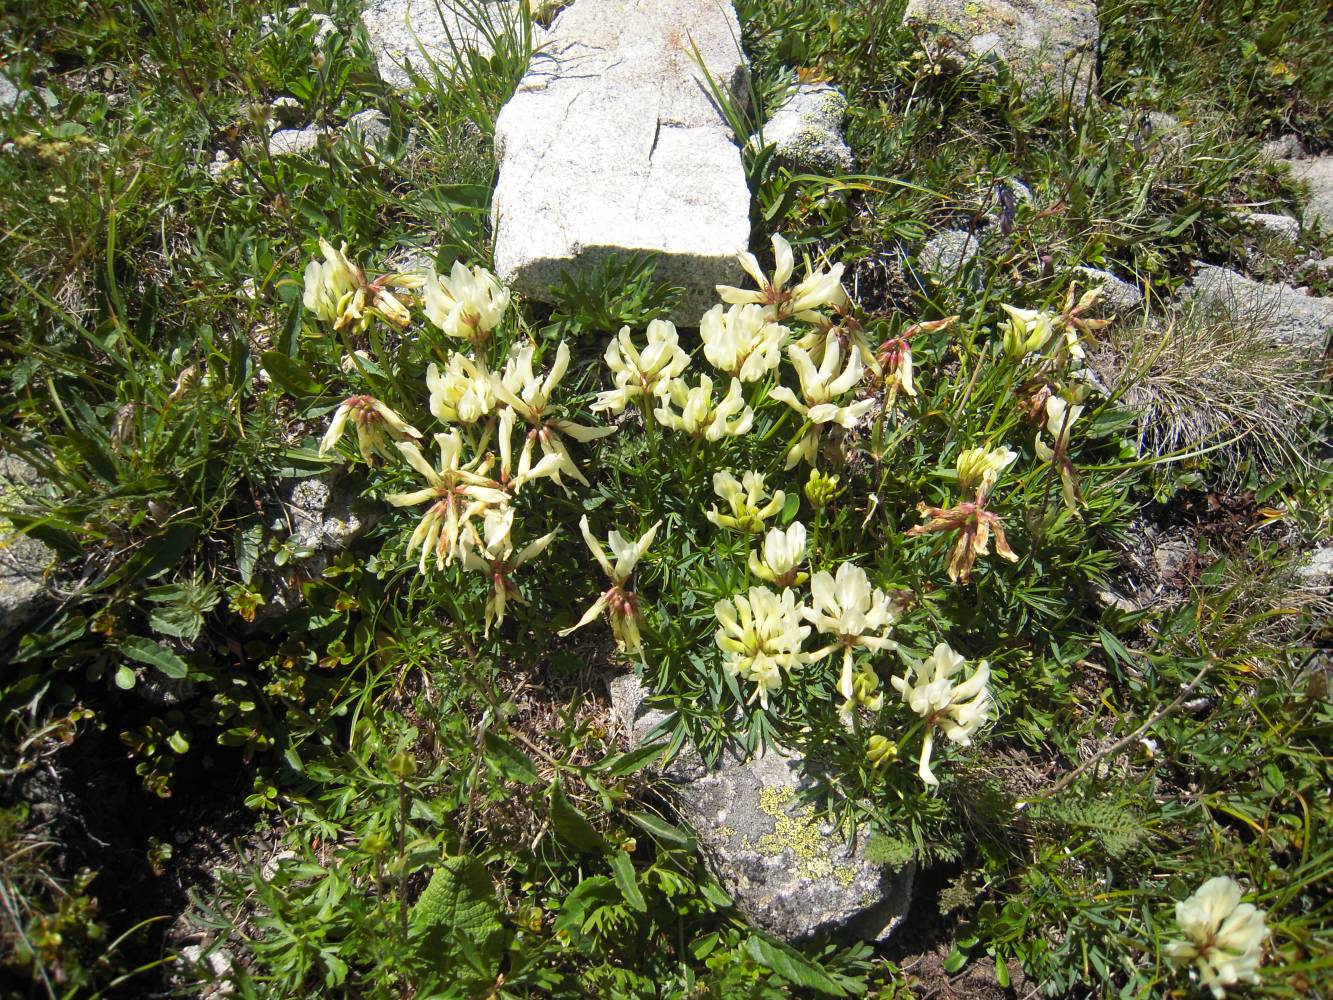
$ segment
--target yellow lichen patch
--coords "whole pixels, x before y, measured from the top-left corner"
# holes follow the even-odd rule
[[[744,847],[772,857],[779,856],[790,849],[795,858],[794,872],[800,877],[811,881],[832,876],[845,886],[850,884],[855,876],[855,868],[842,865],[835,867],[830,857],[833,841],[821,833],[811,807],[805,806],[791,812],[787,810],[795,795],[795,788],[787,787],[764,787],[759,794],[759,809],[774,820],[774,830],[752,842],[747,835],[742,842]]]

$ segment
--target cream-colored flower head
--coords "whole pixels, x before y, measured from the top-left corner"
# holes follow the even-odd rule
[[[945,643],[940,643],[924,662],[909,666],[904,676],[891,678],[891,683],[900,693],[902,701],[926,721],[919,773],[925,785],[939,785],[930,766],[935,727],[939,726],[950,740],[964,746],[970,745],[972,737],[987,720],[991,705],[988,688],[989,670],[987,661],[980,662],[967,680],[959,679],[968,662]]]
[[[857,648],[875,652],[897,647],[887,634],[897,616],[888,594],[872,586],[865,570],[849,561],[840,565],[835,575],[822,570],[811,579],[812,605],[804,611],[804,617],[814,625],[821,634],[832,636],[834,641],[809,656],[812,663],[840,650],[844,653],[838,689],[844,698],[851,698],[853,691],[853,660]]]
[[[492,584],[484,612],[484,634],[488,637],[491,626],[503,624],[507,600],[514,600],[524,604],[528,603],[511,577],[517,569],[544,551],[558,533],[558,528],[536,539],[515,554],[511,538],[515,511],[507,506],[488,508],[483,517],[483,531],[479,536],[474,525],[469,522],[461,543],[462,562],[465,569],[486,574]]]
[[[790,524],[785,532],[778,528],[773,528],[766,534],[761,551],[750,551],[748,562],[750,572],[759,578],[780,587],[798,586],[808,580],[808,574],[798,571],[806,555],[807,531],[800,521]]]
[[[615,561],[611,561],[600,543],[591,532],[586,514],[580,520],[580,529],[586,543],[611,584],[588,609],[575,625],[560,631],[562,637],[591,622],[605,610],[608,614],[617,648],[625,654],[642,653],[640,628],[642,617],[639,611],[637,594],[629,588],[629,581],[638,563],[651,545],[661,522],[657,522],[636,540],[628,540],[614,529],[608,535],[607,544]]]
[[[786,496],[782,490],[775,491],[769,499],[765,499],[766,490],[765,477],[757,471],[746,472],[739,483],[732,473],[724,470],[714,474],[713,483],[715,493],[726,503],[729,513],[720,513],[715,506],[706,513],[706,517],[715,525],[744,533],[757,534],[763,531],[765,521],[782,509]]]
[[[420,547],[419,571],[425,574],[429,555],[435,553],[437,568],[442,568],[453,560],[457,554],[463,530],[473,518],[484,514],[489,508],[504,506],[509,499],[497,483],[486,476],[480,458],[464,463],[462,437],[458,430],[434,435],[440,454],[439,469],[433,468],[414,442],[402,442],[396,447],[428,485],[420,490],[386,496],[386,501],[396,507],[431,503],[410,538],[407,549],[408,555]]]
[[[782,350],[789,338],[790,331],[770,318],[763,307],[755,304],[734,304],[726,312],[720,303],[708,310],[700,320],[700,334],[705,356],[713,367],[744,382],[755,382],[780,365]]]
[[[1045,311],[1024,309],[1005,304],[1000,305],[1009,316],[1003,336],[1003,348],[1009,358],[1017,360],[1033,352],[1041,350],[1051,339],[1057,317],[1053,314]]]
[[[821,425],[832,422],[850,430],[874,405],[873,398],[841,405],[836,401],[855,387],[862,378],[864,367],[858,354],[854,351],[848,353],[844,364],[840,347],[836,340],[830,340],[825,346],[820,365],[816,366],[808,353],[796,345],[788,346],[788,355],[797,371],[803,398],[799,399],[792,390],[784,386],[775,387],[770,395],[804,416],[809,425],[804,434],[789,451],[786,460],[786,468],[790,469],[803,460],[813,465],[817,459]]]
[[[698,385],[692,387],[680,379],[671,379],[661,397],[661,403],[653,412],[659,423],[671,430],[680,431],[715,442],[725,436],[740,436],[748,432],[753,425],[754,413],[744,400],[740,380],[733,378],[726,394],[720,402],[713,401],[713,380],[701,374]]]
[[[349,397],[338,407],[320,444],[319,455],[325,455],[332,451],[344,435],[349,423],[355,428],[359,453],[367,464],[374,464],[375,457],[396,458],[389,443],[422,438],[421,433],[405,421],[386,404],[369,395]]]
[[[480,266],[469,268],[460,261],[455,261],[447,278],[433,272],[427,275],[424,284],[425,311],[428,319],[450,337],[467,340],[475,345],[482,345],[488,341],[494,328],[501,322],[510,300],[510,294],[489,271]]]
[[[614,433],[615,427],[588,427],[557,416],[552,396],[568,369],[570,354],[567,342],[560,341],[550,371],[543,377],[533,371],[535,347],[529,344],[509,358],[502,376],[492,379],[496,396],[532,427],[532,431],[525,441],[521,466],[531,466],[532,448],[539,445],[544,455],[558,455],[561,460],[559,467],[550,473],[552,479],[567,490],[561,476],[565,471],[584,486],[590,485],[568,452],[564,437],[583,443]],[[502,443],[509,437],[505,433]]]
[[[997,481],[1000,473],[1016,459],[1018,453],[1002,446],[992,449],[980,447],[963,450],[956,459],[956,468],[960,493],[974,492],[983,496],[989,493]]]
[[[771,241],[775,260],[774,272],[771,277],[764,275],[754,255],[746,251],[737,256],[743,270],[759,285],[756,291],[721,285],[715,286],[719,297],[727,304],[758,304],[765,308],[772,318],[780,321],[791,317],[808,322],[818,322],[821,318],[818,310],[826,308],[836,309],[846,305],[849,300],[841,282],[844,265],[839,264],[826,271],[817,271],[808,268],[806,277],[792,289],[787,286],[794,273],[794,255],[788,242],[778,234],[774,234]]]
[[[311,260],[305,269],[303,303],[306,309],[313,313],[322,321],[333,324],[337,330],[360,318],[365,304],[363,292],[359,305],[353,305],[357,293],[364,284],[362,272],[346,255],[347,243],[336,249],[322,237],[318,242],[324,261]]]
[[[1219,1000],[1225,996],[1226,988],[1244,980],[1259,982],[1258,968],[1262,961],[1263,946],[1269,935],[1265,912],[1248,903],[1241,903],[1242,887],[1230,877],[1219,876],[1208,879],[1192,896],[1176,904],[1176,920],[1187,940],[1170,942],[1164,950],[1168,958],[1177,965],[1189,965],[1191,978],[1197,979]]]
[[[458,352],[452,352],[447,360],[443,374],[433,362],[427,368],[426,381],[430,394],[430,410],[435,417],[445,423],[472,424],[491,413],[496,404],[492,375],[483,362],[468,357]]]
[[[608,343],[603,359],[611,371],[616,389],[600,392],[591,408],[593,412],[608,411],[619,414],[633,400],[644,400],[639,404],[645,408],[668,391],[671,380],[678,378],[687,368],[690,359],[679,346],[679,337],[674,324],[665,320],[652,320],[646,328],[646,347],[640,352],[633,343],[630,328],[626,326]]]
[[[714,607],[719,626],[715,634],[716,643],[725,654],[724,667],[729,673],[756,686],[750,702],[757,700],[767,709],[770,694],[782,688],[784,670],[789,674],[798,669],[805,660],[799,648],[811,629],[800,624],[802,608],[797,605],[794,590],[787,589],[778,595],[763,587],[751,587],[746,595],[737,595],[731,600],[719,600]]]

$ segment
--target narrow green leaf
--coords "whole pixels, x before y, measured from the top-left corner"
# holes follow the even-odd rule
[[[680,845],[687,845],[692,839],[688,832],[652,814],[637,812],[626,813],[630,819],[643,830],[659,840]]]

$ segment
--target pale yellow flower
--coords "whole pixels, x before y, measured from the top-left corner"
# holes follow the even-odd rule
[[[1085,409],[1083,405],[1071,405],[1064,399],[1053,394],[1045,399],[1046,430],[1054,442],[1049,445],[1043,440],[1040,429],[1034,437],[1034,450],[1042,461],[1050,462],[1060,472],[1064,503],[1072,512],[1077,510],[1079,497],[1077,473],[1068,455],[1071,431]]]
[[[885,591],[872,587],[866,571],[851,562],[845,562],[837,568],[836,576],[825,571],[817,572],[811,580],[812,605],[802,611],[805,619],[815,625],[819,632],[833,637],[833,641],[810,655],[810,662],[816,662],[838,650],[843,654],[838,691],[846,699],[853,697],[853,662],[857,648],[875,652],[896,648],[897,644],[886,636],[898,614]]]
[[[398,443],[399,451],[428,484],[425,488],[411,492],[386,495],[386,501],[395,507],[412,506],[427,502],[431,503],[409,540],[407,554],[420,547],[419,571],[424,574],[430,552],[435,554],[437,568],[442,568],[453,561],[457,553],[463,529],[471,520],[491,507],[503,507],[509,499],[496,483],[477,470],[479,459],[465,464],[462,459],[463,442],[459,432],[455,430],[433,436],[440,451],[439,470],[433,469],[414,442]]]
[[[731,600],[719,600],[714,607],[719,626],[715,634],[715,642],[725,654],[724,670],[756,686],[750,701],[758,700],[766,710],[770,694],[782,688],[784,670],[789,674],[798,669],[805,659],[799,648],[811,629],[800,624],[802,608],[797,605],[794,590],[783,590],[780,596],[763,587],[751,587],[747,595],[737,595]]]
[[[1000,305],[1009,316],[1003,337],[1002,345],[1006,355],[1013,360],[1018,360],[1033,352],[1040,351],[1050,340],[1058,317],[1046,311],[1024,309],[1005,304]]]
[[[740,436],[748,432],[753,425],[754,413],[744,400],[740,380],[733,378],[728,391],[721,401],[715,403],[712,396],[713,382],[709,376],[701,375],[697,386],[692,387],[680,379],[671,379],[661,397],[661,403],[653,412],[659,423],[671,430],[680,431],[711,441],[716,441],[725,436]]]
[[[720,513],[715,506],[706,513],[707,519],[715,525],[744,533],[757,534],[763,531],[765,520],[782,509],[786,495],[782,490],[775,491],[769,499],[765,500],[765,477],[757,471],[746,472],[739,483],[732,473],[724,470],[713,474],[714,493],[726,503],[729,513]]]
[[[758,304],[764,307],[772,318],[779,321],[791,318],[816,323],[821,318],[818,310],[825,308],[837,309],[847,304],[848,297],[840,281],[845,267],[841,263],[826,271],[815,271],[807,265],[807,276],[793,288],[786,288],[794,272],[794,258],[791,247],[783,237],[775,233],[771,238],[776,267],[771,278],[764,275],[754,255],[748,252],[737,255],[742,267],[758,286],[758,290],[748,290],[722,285],[715,286],[719,297],[727,304]]]
[[[591,485],[573,460],[564,441],[565,436],[583,444],[615,432],[615,427],[588,427],[557,416],[552,400],[553,393],[568,370],[570,354],[567,342],[561,341],[550,369],[544,378],[533,372],[534,345],[527,345],[508,360],[502,376],[494,380],[495,394],[531,427],[524,448],[524,464],[531,463],[531,449],[539,445],[544,455],[558,455],[563,460],[550,477],[568,492],[561,475],[566,472],[584,486]]]
[[[790,331],[770,318],[763,307],[755,304],[735,304],[725,311],[720,303],[708,310],[700,320],[700,335],[706,359],[719,371],[737,378],[742,382],[755,382],[780,365],[782,350],[790,336]]]
[[[785,532],[778,528],[773,528],[766,534],[761,551],[751,551],[748,560],[749,571],[759,578],[780,587],[798,586],[808,580],[808,574],[798,571],[806,555],[807,532],[805,527],[800,521],[791,523]]]
[[[878,675],[869,663],[862,663],[853,674],[849,693],[839,710],[840,720],[845,727],[851,728],[856,711],[861,710],[873,713],[881,710],[883,706],[884,696]]]
[[[420,432],[412,427],[384,403],[369,395],[347,397],[337,409],[319,447],[319,455],[325,455],[334,449],[343,436],[349,423],[355,428],[359,453],[367,464],[374,464],[375,455],[385,458],[395,457],[388,443],[423,437]]]
[[[430,392],[430,410],[435,417],[445,423],[473,424],[490,413],[496,406],[492,375],[482,361],[472,359],[458,352],[451,352],[442,375],[436,364],[432,363],[427,367],[426,382]]]
[[[960,494],[975,490],[978,495],[984,496],[990,493],[998,479],[1000,473],[1017,458],[1017,453],[1003,446],[991,449],[983,446],[964,450],[957,456],[956,465]]]
[[[667,391],[671,380],[679,377],[687,368],[690,359],[679,346],[679,336],[673,323],[663,320],[652,320],[646,328],[646,347],[641,353],[632,342],[630,328],[625,325],[609,343],[603,357],[612,374],[616,389],[600,392],[590,409],[594,412],[607,411],[620,414],[631,401],[642,399],[641,405],[647,410],[652,402]]]
[[[481,266],[470,268],[456,260],[447,279],[433,271],[425,277],[424,299],[427,318],[448,336],[467,340],[475,346],[483,345],[488,341],[494,328],[499,325],[510,302],[510,294],[490,272]]]
[[[940,643],[924,662],[909,666],[904,676],[891,678],[891,683],[900,693],[902,701],[925,720],[925,731],[918,774],[924,783],[933,786],[939,784],[930,766],[935,726],[940,727],[951,741],[969,747],[972,737],[986,721],[992,704],[988,688],[989,670],[987,662],[981,661],[967,680],[956,680],[966,666],[966,660],[945,643]]]
[[[611,584],[588,609],[576,624],[559,632],[562,637],[591,622],[605,610],[608,614],[617,647],[622,653],[633,654],[642,652],[640,628],[642,617],[638,607],[638,597],[628,586],[630,578],[639,561],[650,547],[661,522],[657,522],[635,541],[628,541],[615,529],[608,534],[607,543],[616,562],[611,561],[597,539],[592,534],[585,514],[580,520],[580,529],[587,544]]]
[[[803,435],[789,451],[786,460],[786,468],[790,469],[803,460],[813,466],[818,455],[821,425],[831,423],[850,429],[875,405],[871,398],[842,405],[836,401],[855,387],[863,375],[864,369],[858,353],[849,352],[843,364],[839,344],[832,340],[826,345],[821,363],[816,367],[809,354],[796,345],[788,346],[788,355],[797,371],[803,399],[784,386],[775,387],[771,394],[773,398],[785,403],[804,417],[808,425]]]
[[[474,524],[468,524],[461,545],[462,564],[466,570],[486,573],[492,583],[485,607],[484,634],[488,637],[491,626],[503,624],[507,600],[515,600],[523,604],[528,603],[511,577],[517,569],[544,551],[558,533],[558,528],[536,539],[515,554],[511,536],[514,517],[514,510],[506,506],[488,509],[484,515],[483,532],[479,536]]]
[[[1169,943],[1164,950],[1170,960],[1179,965],[1190,965],[1191,978],[1200,981],[1220,1000],[1225,996],[1226,988],[1244,980],[1257,983],[1260,979],[1257,970],[1262,961],[1263,946],[1269,935],[1265,912],[1248,903],[1241,903],[1242,887],[1229,877],[1217,876],[1208,880],[1190,897],[1176,904],[1176,921],[1188,940]]]
[[[347,256],[347,243],[337,249],[321,238],[318,243],[325,260],[309,262],[304,273],[303,305],[322,321],[330,323],[337,330],[352,327],[360,328],[368,322],[367,311],[378,315],[396,327],[405,327],[410,321],[410,312],[385,286],[412,287],[416,283],[412,277],[404,275],[386,275],[368,283],[363,271]]]

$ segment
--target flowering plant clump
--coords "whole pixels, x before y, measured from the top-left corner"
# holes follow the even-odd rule
[[[1265,912],[1248,903],[1241,903],[1242,889],[1231,877],[1219,876],[1207,880],[1189,897],[1175,905],[1176,921],[1186,940],[1172,941],[1165,948],[1166,955],[1174,964],[1190,967],[1190,976],[1209,989],[1218,1000],[1225,996],[1226,988],[1242,981],[1259,982],[1258,968],[1263,958],[1263,946],[1269,935]]]

